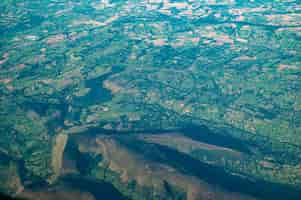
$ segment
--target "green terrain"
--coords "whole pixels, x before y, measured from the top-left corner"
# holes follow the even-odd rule
[[[92,199],[99,199],[101,195],[94,188],[112,187],[106,199],[131,199],[135,200],[150,199],[185,199],[189,200],[208,199],[291,199],[301,199],[301,1],[295,0],[83,0],[0,0],[0,192],[17,197],[32,199]],[[86,181],[92,187],[82,187],[80,181]]]

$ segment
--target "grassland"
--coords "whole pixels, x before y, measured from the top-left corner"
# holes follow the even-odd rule
[[[134,180],[141,183],[135,188],[139,198],[155,192],[160,197],[168,198],[168,190],[175,191],[179,199],[193,199],[204,194],[206,199],[211,195],[231,195],[233,190],[222,184],[217,189],[195,169],[179,170],[187,167],[185,163],[170,161],[161,166],[158,160],[152,161],[152,157],[157,151],[176,152],[183,158],[192,159],[196,165],[222,169],[231,177],[268,184],[267,188],[280,188],[273,198],[283,198],[281,191],[291,192],[291,199],[299,199],[301,179],[301,4],[295,0],[244,0],[145,0],[139,1],[97,0],[42,0],[38,1],[2,0],[0,6],[0,152],[10,160],[0,165],[1,181],[0,190],[14,195],[38,183],[57,184],[63,165],[63,156],[70,141],[79,134],[83,142],[92,135],[114,134],[112,138],[101,138],[91,144],[95,149],[86,150],[88,159],[93,164],[81,175],[99,179],[105,167],[98,166],[99,160],[89,154],[103,156],[105,161],[113,163],[110,169],[112,179],[108,179],[118,190],[127,195],[132,194],[127,185]],[[235,198],[258,198],[253,190],[236,194]],[[259,198],[271,198],[272,192],[263,195],[258,188]],[[126,161],[122,156],[130,160],[133,166],[125,167]],[[15,183],[10,183],[5,175],[14,177]],[[69,173],[81,174],[80,170],[73,170]],[[136,142],[138,146],[126,144]],[[129,150],[134,147],[140,151]],[[149,147],[149,153],[143,151]],[[144,165],[151,165],[151,170]],[[114,160],[115,155],[121,159]]]

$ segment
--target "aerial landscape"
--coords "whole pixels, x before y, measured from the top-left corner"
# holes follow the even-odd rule
[[[301,200],[301,0],[0,0],[0,193],[17,199],[40,200],[258,200]]]

